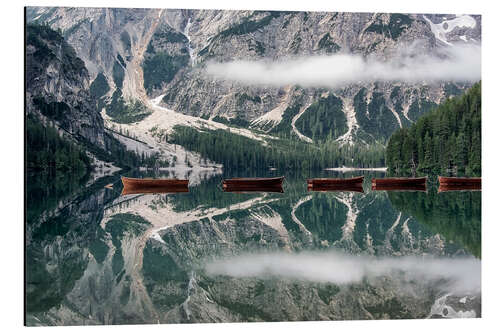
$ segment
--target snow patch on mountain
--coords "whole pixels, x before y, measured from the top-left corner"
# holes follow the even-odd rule
[[[393,114],[397,121],[400,128],[402,128],[402,123],[398,113],[396,112],[394,107],[391,105],[389,105],[391,103],[388,103],[388,106],[389,109]]]
[[[429,19],[424,15],[424,19],[430,24],[431,30],[437,39],[447,45],[451,46],[453,44],[447,40],[446,34],[452,31],[457,27],[474,28],[476,25],[476,20],[472,16],[468,15],[457,15],[455,19],[450,20],[444,19],[443,22],[435,24]],[[466,42],[467,38],[464,36],[459,37]]]
[[[296,127],[295,124],[296,122],[308,108],[312,105],[313,101],[314,101],[312,97],[311,97],[308,103],[300,109],[298,113],[292,118],[292,122],[291,123],[292,129],[299,138],[300,139],[306,142],[311,143],[313,142],[313,140],[300,132]]]
[[[290,86],[285,87],[285,94],[279,103],[275,108],[261,116],[257,118],[251,122],[251,128],[259,128],[264,129],[265,127],[265,132],[268,132],[282,121],[283,114],[290,104],[292,94],[291,94],[293,85],[288,85]]]
[[[412,122],[414,121],[410,119],[408,115],[409,111],[411,105],[413,100],[411,98],[410,101],[406,104],[403,105],[402,111],[403,115],[408,121]]]
[[[221,123],[192,116],[182,114],[166,108],[160,105],[162,99],[165,95],[161,95],[149,101],[153,108],[154,112],[140,123],[149,123],[152,127],[156,125],[170,133],[175,125],[182,125],[192,127],[201,130],[216,130],[220,129],[229,131],[235,134],[241,135],[254,140],[259,141],[262,145],[267,146],[267,142],[266,139],[277,139],[277,138],[269,135],[257,134],[247,129],[231,127]]]
[[[171,167],[162,169],[170,171],[175,178],[189,178],[192,182],[197,183],[201,181],[201,175],[221,173],[223,165],[207,160],[203,160],[199,154],[185,150],[183,147],[166,142],[165,138],[169,130],[159,126],[162,124],[167,124],[172,126],[176,124],[185,124],[185,122],[175,120],[175,111],[172,118],[157,110],[150,116],[140,122],[128,124],[116,124],[112,120],[106,113],[104,108],[101,113],[105,126],[111,128],[118,125],[124,132],[138,139],[135,141],[118,135],[117,138],[126,145],[127,149],[133,151],[150,155],[159,154],[162,159],[169,160]]]
[[[348,129],[346,133],[336,139],[335,141],[340,143],[341,146],[346,145],[344,144],[353,145],[354,143],[354,133],[358,130],[359,126],[356,119],[356,112],[353,104],[353,100],[350,98],[341,98],[343,103],[343,111],[346,116]]]
[[[190,35],[190,29],[192,25],[191,18],[188,18],[188,21],[184,29],[183,33],[184,35],[188,40],[187,47],[188,45],[188,51],[190,58],[191,65],[195,64],[196,58],[196,56],[193,48],[192,47],[192,43]]]

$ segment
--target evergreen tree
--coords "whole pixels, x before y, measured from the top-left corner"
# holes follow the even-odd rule
[[[463,95],[449,99],[422,117],[408,129],[404,128],[396,131],[389,139],[386,151],[386,162],[390,171],[400,174],[408,174],[415,170],[424,173],[431,173],[454,174],[458,173],[477,176],[481,174],[481,83],[479,82],[472,87]]]

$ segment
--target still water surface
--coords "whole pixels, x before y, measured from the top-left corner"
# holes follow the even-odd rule
[[[120,196],[121,186],[119,177],[107,177],[90,186],[67,182],[49,186],[35,180],[27,182],[26,269],[26,319],[28,325],[61,325],[321,320],[465,317],[479,317],[481,312],[480,273],[481,241],[481,192],[454,192],[438,193],[433,185],[425,192],[400,192],[370,191],[370,178],[384,174],[365,173],[364,193],[346,192],[308,192],[305,179],[311,177],[339,176],[327,171],[316,174],[287,174],[283,193],[223,193],[218,185],[223,177],[250,176],[236,172],[214,175],[191,175],[190,193]],[[129,176],[150,176],[136,171]],[[114,189],[103,188],[107,183],[114,183]],[[349,178],[361,173],[343,174]]]

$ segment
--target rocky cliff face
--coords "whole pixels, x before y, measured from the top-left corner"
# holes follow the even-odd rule
[[[84,63],[76,54],[72,47],[55,31],[47,27],[28,25],[27,30],[26,61],[26,105],[27,115],[32,114],[43,120],[55,122],[64,133],[72,138],[80,141],[84,140],[96,146],[104,149],[106,145],[106,135],[104,131],[103,121],[89,92],[89,75]]]
[[[215,79],[205,74],[205,67],[208,61],[222,62],[234,60],[278,60],[303,56],[347,53],[387,60],[393,58],[401,48],[417,44],[418,53],[432,52],[442,46],[454,43],[476,43],[481,41],[481,16],[470,16],[352,13],[189,10],[171,10],[151,9],[147,10],[68,8],[28,8],[28,21],[48,22],[51,26],[62,29],[69,42],[85,62],[93,79],[99,73],[104,73],[111,85],[117,86],[113,69],[124,72],[123,93],[127,98],[147,100],[164,94],[162,105],[182,113],[250,127],[256,130],[271,131],[279,122],[295,122],[316,112],[308,106],[329,94],[341,99],[342,103],[334,108],[345,116],[340,128],[347,128],[347,133],[337,133],[335,138],[340,142],[370,142],[387,139],[394,129],[411,123],[423,113],[449,96],[457,94],[470,85],[462,82],[420,83],[383,82],[351,84],[341,89],[317,88],[304,89],[294,85],[280,88],[250,85]],[[298,137],[307,140],[296,127],[292,126]],[[283,114],[287,109],[292,114],[283,120]],[[322,134],[313,139],[324,139]]]
[[[47,25],[28,24],[26,28],[26,116],[32,117],[46,126],[53,126],[57,128],[61,136],[81,146],[93,160],[94,172],[93,176],[98,178],[107,173],[118,171],[113,162],[120,166],[130,165],[137,157],[134,153],[126,152],[126,146],[119,142],[106,128],[98,106],[100,102],[95,96],[110,88],[102,80],[96,84],[90,84],[90,75],[84,63],[77,55],[73,47],[66,42],[60,31],[55,31]]]

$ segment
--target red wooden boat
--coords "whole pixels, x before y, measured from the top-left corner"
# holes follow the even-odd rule
[[[348,178],[317,178],[307,179],[308,188],[309,187],[332,186],[345,186],[362,185],[364,178],[364,176],[358,176],[360,177]]]
[[[121,177],[124,189],[129,191],[134,190],[143,190],[157,188],[166,188],[164,187],[170,188],[174,187],[179,188],[187,188],[188,186],[189,180],[185,179],[164,179],[142,178],[137,178]]]
[[[222,188],[233,187],[231,188],[242,187],[250,188],[257,187],[274,187],[276,186],[281,187],[284,179],[284,176],[280,177],[266,178],[238,178],[226,179],[222,181]]]
[[[372,187],[375,186],[383,186],[381,185],[390,186],[388,185],[397,186],[413,186],[426,185],[427,179],[427,177],[421,177],[417,178],[378,178],[380,179],[373,178],[372,181]]]
[[[462,177],[446,177],[438,176],[439,181],[440,185],[454,186],[473,185],[477,185],[481,186],[481,177],[472,178]]]

